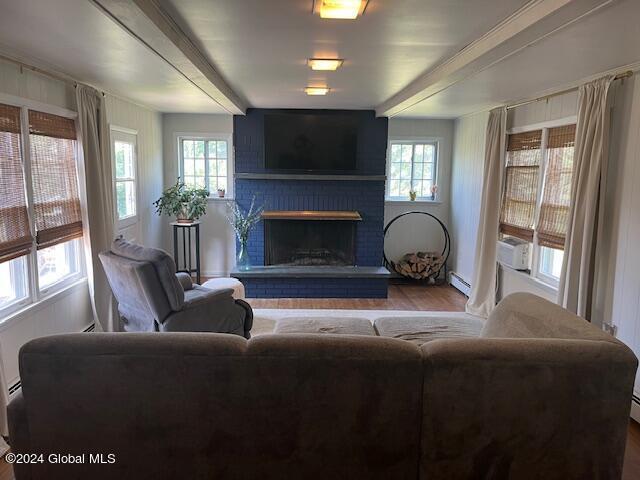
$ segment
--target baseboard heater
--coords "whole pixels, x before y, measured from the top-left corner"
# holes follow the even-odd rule
[[[467,282],[455,272],[450,273],[449,281],[450,285],[457,289],[469,298],[471,287],[471,285]]]
[[[15,392],[16,393],[21,387],[21,382],[18,378],[18,380],[12,384],[8,387],[9,397],[11,398]],[[92,332],[95,331],[95,323],[93,323],[82,331],[84,333]]]

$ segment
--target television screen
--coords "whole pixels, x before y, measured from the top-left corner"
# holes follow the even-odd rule
[[[315,171],[321,173],[342,173],[356,170],[357,139],[358,133],[358,116],[351,114],[332,113],[328,114],[287,113],[265,115],[264,125],[265,155],[265,169],[270,170],[288,171],[292,172]]]

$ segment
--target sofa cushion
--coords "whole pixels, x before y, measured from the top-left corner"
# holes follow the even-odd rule
[[[111,251],[116,255],[133,260],[150,262],[156,271],[161,284],[165,292],[170,306],[173,311],[178,311],[182,308],[184,301],[184,291],[179,281],[176,276],[176,267],[174,261],[168,253],[160,249],[141,246],[127,241],[121,238],[117,238],[112,244]]]
[[[421,316],[393,317],[380,317],[373,322],[378,335],[409,341],[417,345],[421,345],[432,340],[440,338],[463,337],[478,337],[482,328],[483,322],[479,318],[462,313],[442,312],[444,313],[434,313]]]
[[[360,335],[375,336],[376,334],[370,320],[363,318],[335,317],[289,317],[278,320],[275,328],[274,333],[279,334],[304,333],[327,334],[339,334]]]

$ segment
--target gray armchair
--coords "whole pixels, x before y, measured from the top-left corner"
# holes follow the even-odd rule
[[[145,247],[117,238],[112,244],[111,251],[100,253],[99,257],[104,268],[113,293],[117,301],[123,330],[131,332],[159,331],[166,332],[206,332],[229,333],[249,338],[253,320],[253,314],[250,306],[242,300],[234,300],[231,289],[212,290],[193,283],[190,276],[185,273],[176,273],[176,267],[172,258],[163,250]]]

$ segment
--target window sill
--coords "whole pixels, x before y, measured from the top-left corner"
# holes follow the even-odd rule
[[[385,201],[386,204],[403,205],[409,205],[413,204],[424,205],[440,205],[444,202],[436,199],[434,200],[426,199],[417,199],[414,201],[404,199],[400,199],[386,198]]]
[[[43,298],[35,303],[31,303],[20,309],[9,314],[5,318],[0,317],[0,333],[18,321],[26,316],[31,315],[57,302],[63,298],[86,286],[87,284],[87,277],[83,277],[66,286],[59,289]]]
[[[211,196],[206,199],[209,201],[218,202],[229,201],[233,201],[234,199],[235,198],[226,196],[224,197]]]
[[[516,275],[525,280],[532,285],[545,291],[551,294],[558,294],[558,287],[545,282],[539,279],[524,271],[516,270],[500,262],[500,267],[506,272],[510,274]]]

